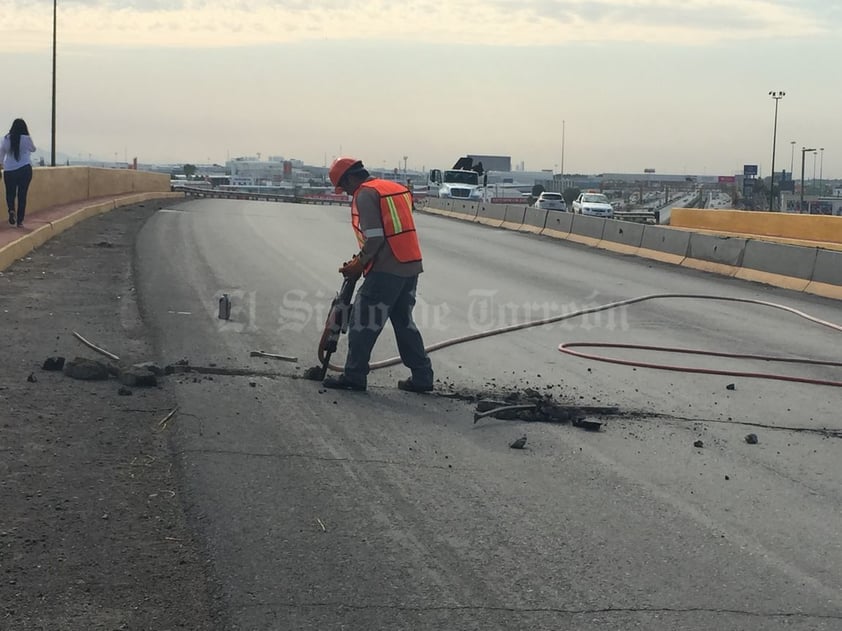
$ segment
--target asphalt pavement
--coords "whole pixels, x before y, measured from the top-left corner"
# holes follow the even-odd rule
[[[838,360],[839,333],[770,307],[712,300],[662,299],[451,347],[431,355],[438,380],[436,395],[400,393],[394,384],[409,373],[400,367],[374,371],[366,393],[324,392],[319,383],[297,378],[315,362],[315,349],[330,300],[341,282],[336,267],[356,251],[347,208],[204,199],[166,207],[145,224],[137,245],[138,296],[145,321],[155,329],[161,360],[217,369],[215,374],[185,373],[174,386],[180,413],[172,427],[187,505],[223,589],[230,629],[763,629],[837,629],[842,626],[841,439],[822,430],[839,429],[840,388],[636,368],[569,357],[556,348],[563,342],[615,342]],[[642,295],[681,293],[747,298],[784,304],[826,320],[842,324],[839,302],[600,251],[572,243],[478,226],[419,213],[417,223],[425,258],[416,317],[428,345],[463,335]],[[473,423],[473,405],[463,399],[479,391],[520,392],[531,388],[573,405],[617,406],[622,414],[604,419],[600,433],[561,424],[486,419]],[[791,374],[842,381],[842,369],[645,353],[645,361]],[[397,354],[389,330],[378,340],[375,361]],[[253,349],[299,357],[297,364],[248,356]],[[226,292],[233,302],[231,320],[219,320],[217,299]],[[510,442],[526,434],[526,449],[509,449]],[[232,367],[252,372],[243,376],[221,375]]]

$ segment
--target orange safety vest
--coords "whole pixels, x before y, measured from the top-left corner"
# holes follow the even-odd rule
[[[380,211],[384,237],[397,261],[404,263],[421,261],[422,257],[412,212],[412,195],[405,186],[388,180],[374,179],[363,183],[355,193],[352,203],[352,225],[361,250],[366,242],[366,236],[360,228],[358,210],[356,201],[358,192],[364,187],[374,189],[380,195]],[[370,262],[366,271],[372,266]]]

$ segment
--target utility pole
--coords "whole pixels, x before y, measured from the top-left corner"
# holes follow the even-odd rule
[[[53,16],[52,61],[52,102],[51,125],[51,166],[56,166],[56,55],[57,7],[57,0],[53,0]]]
[[[802,213],[804,212],[804,174],[805,156],[807,152],[811,152],[816,150],[813,148],[808,148],[802,147],[801,176],[800,202],[799,207],[799,212]]]
[[[794,166],[794,151],[796,143],[796,141],[790,141],[791,147],[791,158],[790,173],[792,177]]]
[[[566,122],[564,119],[562,122],[562,136],[561,159],[560,171],[561,185],[562,192],[563,194],[564,182],[564,164],[565,142],[565,132]]]
[[[819,181],[820,195],[823,190],[823,156],[824,148],[820,148],[820,168]]]
[[[774,192],[775,162],[776,150],[776,141],[777,119],[779,101],[785,96],[785,92],[781,91],[770,91],[769,94],[775,101],[774,125],[773,132],[773,138],[772,157],[769,200],[769,211],[773,212]]]

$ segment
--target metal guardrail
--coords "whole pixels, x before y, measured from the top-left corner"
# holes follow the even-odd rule
[[[230,199],[241,200],[277,202],[328,205],[348,205],[351,200],[315,195],[279,194],[275,193],[236,191],[191,187],[180,187],[186,196],[200,198]]]
[[[661,214],[657,211],[614,211],[613,219],[617,220],[634,222],[639,223],[646,223],[655,224],[659,223],[659,215]]]
[[[184,192],[185,196],[200,198],[211,198],[278,202],[321,205],[340,205],[349,206],[352,198],[334,195],[318,194],[304,195],[248,192],[184,186],[177,189]],[[413,198],[415,204],[424,204],[427,196],[415,194]]]

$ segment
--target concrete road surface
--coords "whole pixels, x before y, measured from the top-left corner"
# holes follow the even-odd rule
[[[159,212],[142,231],[138,248],[139,290],[144,314],[157,331],[162,359],[221,369],[249,369],[254,376],[186,373],[177,381],[178,417],[172,427],[191,519],[202,534],[230,616],[229,629],[490,629],[805,630],[842,628],[841,440],[823,429],[841,430],[842,388],[637,368],[572,358],[556,350],[565,341],[617,342],[839,360],[840,333],[777,309],[742,303],[684,299],[656,300],[434,352],[438,395],[400,393],[394,383],[409,373],[400,366],[372,372],[367,393],[323,392],[319,383],[296,378],[315,361],[315,348],[330,300],[339,285],[338,264],[357,251],[346,208],[211,200],[177,204]],[[594,250],[586,247],[419,214],[417,220],[425,260],[416,315],[427,345],[475,332],[646,294],[687,293],[748,298],[784,304],[826,320],[842,324],[839,303]],[[474,424],[472,404],[458,397],[482,390],[523,391],[531,387],[564,403],[620,407],[622,415],[605,418],[598,434],[565,425],[486,418]],[[660,363],[780,373],[842,382],[839,368],[625,351],[622,356]],[[234,301],[231,321],[217,319],[217,299],[224,291]],[[299,357],[298,365],[248,356],[252,349]],[[375,360],[397,354],[389,331],[378,341]],[[509,442],[526,434],[526,450],[509,449]]]

